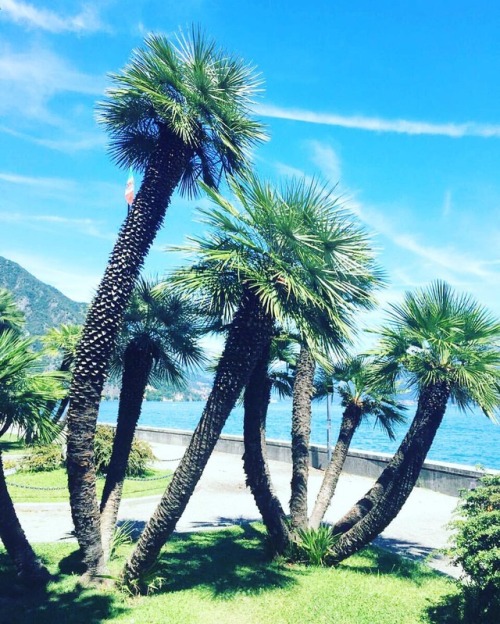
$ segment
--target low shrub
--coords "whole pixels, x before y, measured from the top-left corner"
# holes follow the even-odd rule
[[[50,444],[31,447],[27,455],[22,460],[19,466],[19,470],[26,472],[37,472],[52,471],[62,467],[64,463],[61,446],[57,444]]]
[[[106,474],[111,459],[114,437],[115,433],[113,428],[107,426],[99,425],[96,429],[94,452],[97,473]],[[126,475],[130,477],[141,477],[146,475],[150,463],[156,459],[149,443],[141,440],[134,439],[129,458],[127,468]]]
[[[483,476],[477,488],[462,492],[458,510],[460,517],[451,524],[456,531],[452,538],[452,545],[447,551],[456,565],[462,566],[465,574],[462,582],[465,616],[472,621],[488,622],[500,612],[500,475],[496,476]]]
[[[322,566],[326,565],[332,549],[336,541],[336,537],[329,526],[325,525],[321,525],[317,530],[312,528],[304,529],[298,531],[299,542],[297,544],[297,549],[298,559],[305,561],[311,565]]]

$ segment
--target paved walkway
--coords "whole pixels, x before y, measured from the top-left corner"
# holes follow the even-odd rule
[[[250,491],[246,488],[241,458],[235,455],[215,452],[212,456],[196,489],[177,527],[180,532],[209,529],[233,525],[240,522],[259,519],[259,514]],[[413,558],[421,558],[429,555],[435,550],[445,547],[450,532],[446,527],[457,504],[456,498],[420,488],[415,488],[399,515],[376,540],[377,544]],[[68,505],[63,503],[41,504],[15,504],[20,520],[30,542],[56,541],[67,537],[73,528]],[[368,478],[343,474],[340,478],[333,504],[327,512],[326,521],[334,521],[349,509],[368,489],[373,481]],[[159,496],[124,500],[121,506],[119,519],[145,523],[154,511],[159,500]],[[271,461],[270,468],[275,488],[284,506],[287,506],[290,491],[291,465],[283,462]],[[161,467],[175,468],[183,452],[183,446],[152,444],[155,454],[162,462]],[[430,562],[433,568],[457,577],[459,571],[440,556]],[[310,506],[320,486],[323,472],[311,468],[310,479]]]

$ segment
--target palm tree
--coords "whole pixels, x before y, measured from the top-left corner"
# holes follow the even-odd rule
[[[292,407],[291,445],[292,457],[292,472],[290,506],[290,526],[293,536],[296,537],[298,531],[307,528],[308,516],[308,503],[309,450],[311,427],[311,402],[314,391],[314,379],[316,364],[313,352],[307,344],[302,343],[296,366],[293,390]]]
[[[8,329],[14,330],[20,332],[25,324],[24,314],[19,309],[15,303],[11,294],[7,289],[0,288],[0,333]]]
[[[68,415],[68,478],[73,521],[89,579],[105,569],[100,540],[99,513],[95,488],[95,471],[93,461],[93,443],[99,402],[110,359],[132,291],[145,258],[163,221],[173,193],[177,187],[182,193],[195,194],[196,180],[203,179],[209,186],[216,186],[224,174],[236,172],[246,165],[249,148],[264,138],[261,124],[250,119],[252,99],[259,85],[252,68],[226,53],[194,29],[190,37],[180,36],[176,45],[161,35],[148,35],[144,48],[135,51],[129,64],[118,74],[111,76],[115,86],[108,91],[108,98],[99,105],[99,121],[110,134],[112,159],[120,166],[131,166],[143,173],[142,184],[120,231],[103,277],[87,315],[75,362]]]
[[[376,423],[380,425],[390,438],[394,439],[394,425],[404,422],[403,406],[394,399],[394,389],[390,384],[382,383],[373,373],[371,362],[367,356],[359,355],[354,357],[349,357],[333,366],[331,374],[326,373],[323,368],[321,378],[333,379],[333,388],[340,394],[343,411],[338,438],[331,458],[325,471],[323,479],[309,522],[310,528],[317,529],[320,525],[335,493],[336,487],[346,459],[353,436],[363,419],[370,415],[376,417]],[[324,390],[330,390],[330,385],[321,381],[317,385],[321,391],[315,397],[321,399]]]
[[[289,333],[277,330],[268,348],[263,350],[262,356],[255,366],[244,393],[244,451],[243,460],[247,486],[249,486],[265,525],[270,539],[270,545],[275,554],[283,554],[291,544],[292,538],[282,505],[273,488],[267,460],[266,439],[266,422],[268,408],[273,388],[281,397],[292,396],[293,376],[286,370],[282,370],[282,365],[294,366],[296,357],[292,346],[295,341]]]
[[[474,405],[479,407],[488,418],[495,419],[495,411],[500,405],[500,354],[498,347],[500,324],[481,306],[468,296],[458,296],[447,284],[437,281],[425,290],[406,294],[403,304],[392,306],[388,326],[382,329],[375,372],[382,378],[392,380],[400,378],[417,393],[418,400],[416,414],[406,435],[394,456],[373,487],[333,529],[342,533],[333,550],[333,561],[341,561],[367,544],[395,518],[415,485],[425,458],[443,418],[449,400],[454,401],[462,411]]]
[[[74,324],[63,324],[58,327],[49,329],[42,338],[42,341],[46,354],[52,357],[62,356],[58,369],[60,372],[69,372],[72,368],[74,363],[76,351],[81,336],[82,326]],[[67,394],[59,403],[55,411],[56,404],[51,405],[52,417],[54,423],[58,423],[61,419],[66,409],[69,402],[69,394]]]
[[[200,290],[212,307],[231,320],[223,353],[217,366],[213,387],[199,423],[188,447],[159,506],[146,527],[124,572],[124,583],[135,585],[145,570],[151,566],[184,510],[217,441],[226,419],[272,339],[275,323],[292,322],[312,341],[316,334],[311,328],[320,310],[342,334],[347,333],[352,322],[352,312],[361,304],[370,300],[370,292],[377,280],[371,251],[364,233],[349,220],[349,216],[338,209],[332,193],[315,183],[291,182],[280,191],[250,174],[239,180],[231,179],[229,183],[239,208],[205,185],[205,189],[215,207],[203,213],[213,232],[204,239],[194,239],[192,249],[201,258],[199,263],[178,273],[175,283],[189,293]]]
[[[202,329],[199,318],[194,308],[188,301],[177,296],[165,288],[160,289],[158,281],[140,279],[134,291],[114,357],[115,361],[111,369],[115,374],[121,371],[121,389],[115,438],[100,505],[102,539],[105,557],[109,556],[111,541],[116,522],[128,460],[137,423],[140,417],[143,399],[147,384],[163,382],[180,385],[185,381],[185,368],[201,364],[204,359],[198,342]]]
[[[32,339],[20,337],[15,330],[8,329],[0,332],[0,437],[11,425],[16,425],[19,429],[34,428],[43,440],[46,435],[53,436],[53,427],[47,406],[51,401],[62,397],[64,393],[60,373],[40,373],[34,368],[38,357],[31,349],[33,343]],[[0,449],[0,537],[17,570],[19,578],[29,586],[47,583],[50,576],[44,565],[39,561],[30,545],[20,524],[7,488]]]

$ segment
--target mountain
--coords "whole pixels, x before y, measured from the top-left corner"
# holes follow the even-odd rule
[[[49,329],[63,324],[82,324],[85,318],[87,304],[73,301],[67,297],[55,288],[42,282],[16,263],[0,256],[0,287],[9,290],[17,304],[24,313],[26,318],[26,329],[32,335],[42,335]]]

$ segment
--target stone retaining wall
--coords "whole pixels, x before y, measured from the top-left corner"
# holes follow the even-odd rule
[[[473,488],[484,472],[469,466],[432,461],[424,463],[417,485],[432,490],[451,496],[458,496],[460,490]],[[377,478],[391,458],[390,454],[351,450],[346,460],[344,472],[354,475]],[[188,446],[193,432],[159,428],[145,427],[138,427],[137,436],[142,439],[153,442],[176,445]],[[267,453],[269,459],[291,463],[291,450],[289,442],[274,440],[267,440]],[[222,435],[216,446],[216,451],[243,455],[243,441],[241,436]],[[327,459],[327,451],[325,446],[319,445],[311,445],[310,450],[311,466],[320,469],[324,469]],[[487,471],[494,474],[500,471]]]

